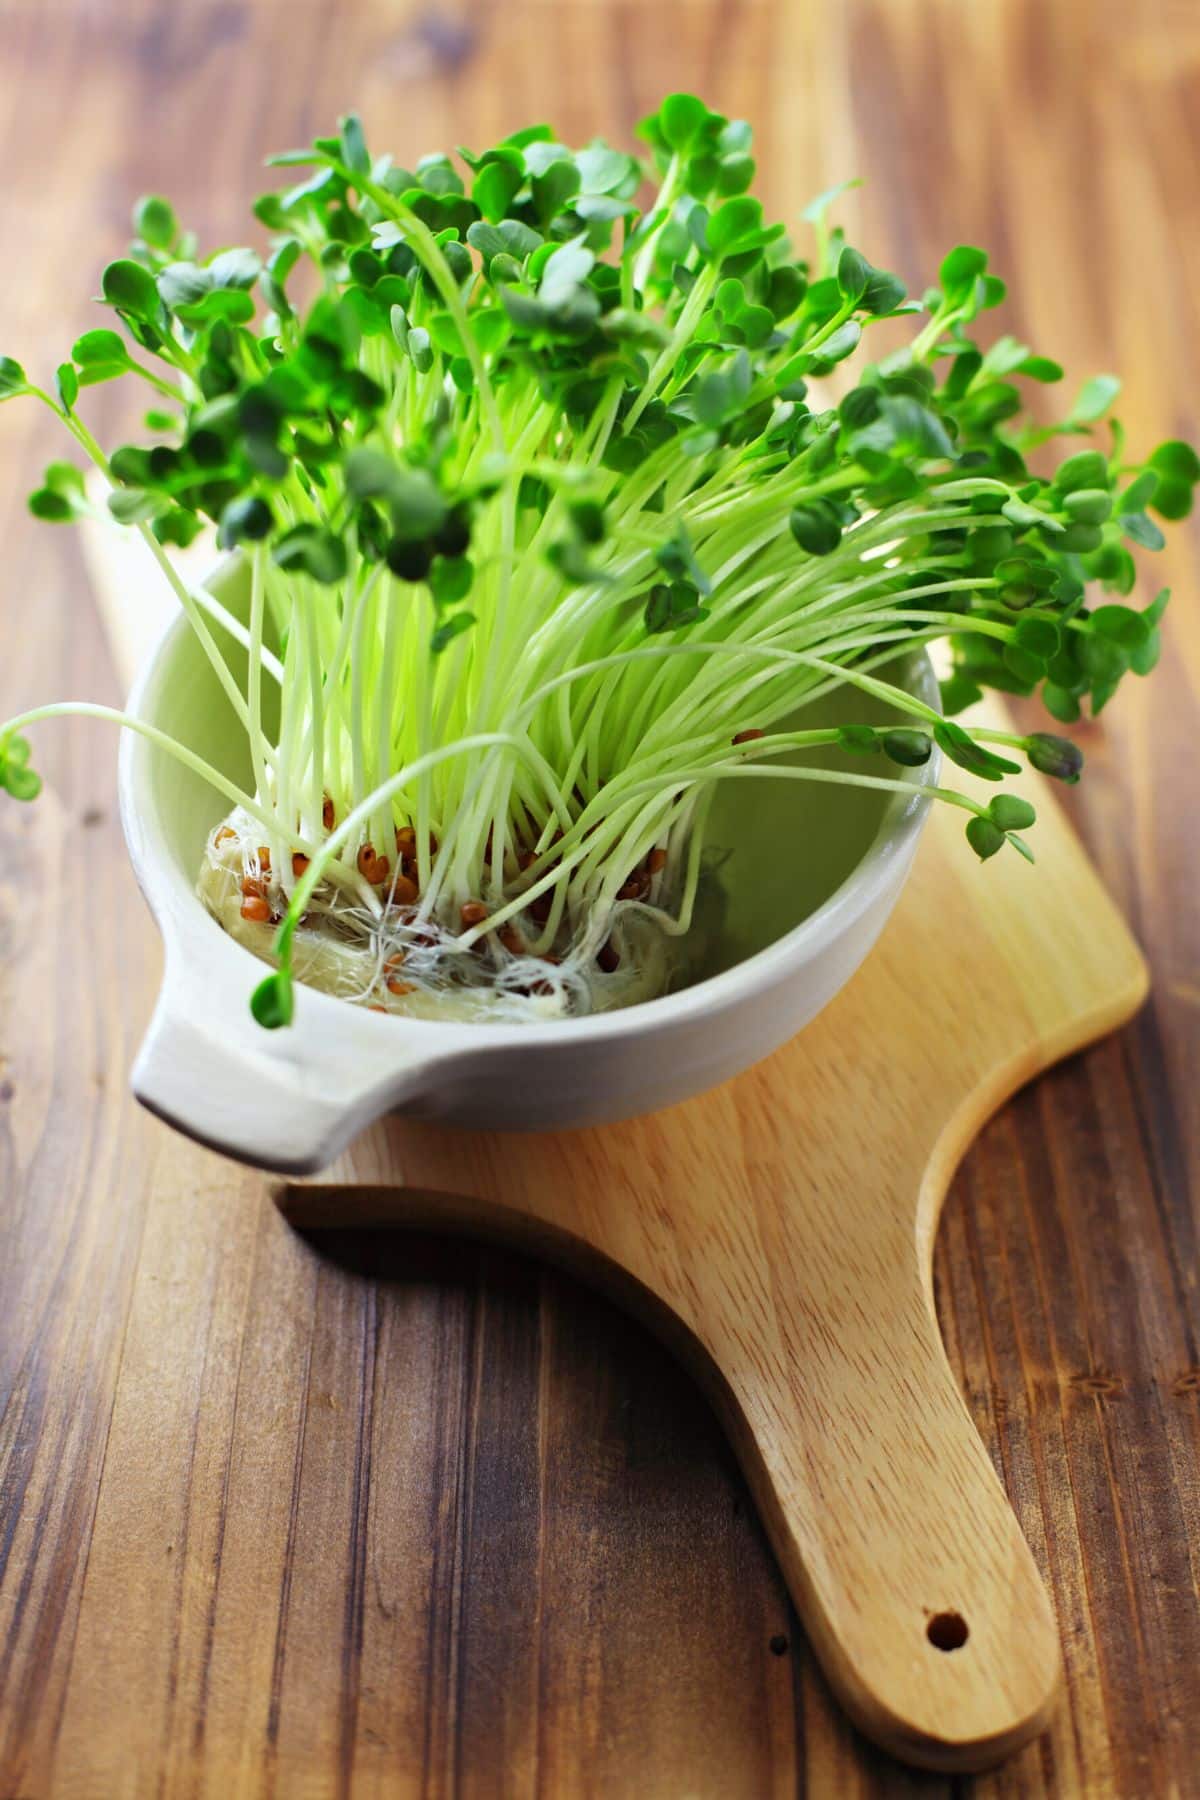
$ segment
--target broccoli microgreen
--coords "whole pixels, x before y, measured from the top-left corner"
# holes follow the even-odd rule
[[[598,140],[573,151],[542,125],[483,150],[424,156],[411,171],[370,151],[360,120],[271,161],[289,173],[251,209],[268,241],[203,252],[161,196],[138,200],[131,249],[102,272],[99,298],[112,320],[80,336],[46,387],[0,356],[0,400],[29,395],[49,408],[110,485],[109,511],[148,543],[214,666],[248,744],[255,785],[243,794],[182,746],[161,740],[238,804],[274,857],[267,912],[279,919],[279,969],[254,994],[254,1016],[271,1028],[292,1017],[291,948],[299,915],[325,882],[358,892],[385,863],[414,888],[414,917],[466,947],[519,926],[536,952],[595,960],[621,905],[656,911],[670,931],[687,927],[711,783],[756,772],[912,791],[937,746],[948,763],[1000,787],[1021,764],[1074,783],[1083,758],[1069,738],[974,729],[955,717],[987,689],[1041,697],[1052,719],[1069,725],[1156,664],[1166,593],[1137,608],[1133,551],[1161,548],[1161,526],[1191,511],[1200,457],[1176,439],[1131,463],[1118,422],[1097,438],[1120,387],[1109,374],[1086,382],[1060,424],[1030,423],[1020,383],[1057,383],[1063,368],[1008,335],[980,344],[975,324],[1006,292],[982,248],[955,246],[919,302],[830,223],[836,188],[805,209],[814,249],[801,255],[754,197],[751,129],[677,93],[639,126],[651,166]],[[249,628],[194,594],[169,555],[208,525],[253,571]],[[91,387],[128,376],[155,390],[149,441],[102,449],[79,414]],[[1035,810],[1004,791],[985,802],[942,786],[924,790],[968,811],[967,840],[982,860],[1023,843]],[[901,723],[798,733],[786,723],[806,697],[842,683],[889,701]],[[889,661],[940,638],[952,658],[939,716],[888,678]],[[62,523],[92,509],[78,467],[55,461],[29,499],[36,517]],[[22,730],[60,706],[25,713],[0,733],[0,785],[20,800],[38,792]],[[847,772],[776,759],[825,744],[878,760]],[[875,357],[873,326],[922,312],[909,344]],[[214,631],[225,625],[249,648],[246,689],[234,683]],[[1091,440],[1044,469],[1036,453],[1057,438]],[[280,687],[280,732],[264,732],[262,688]]]

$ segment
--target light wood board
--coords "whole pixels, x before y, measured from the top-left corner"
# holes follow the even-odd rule
[[[864,1732],[904,1759],[941,1768],[978,1768],[1007,1755],[1046,1724],[1059,1680],[1057,1630],[1043,1585],[952,1377],[940,1339],[930,1284],[933,1242],[944,1191],[964,1148],[998,1103],[1043,1067],[1129,1017],[1146,992],[1139,952],[1041,779],[1023,784],[1038,797],[1037,869],[1009,854],[980,869],[953,814],[935,814],[896,917],[851,986],[794,1042],[739,1080],[671,1111],[615,1128],[547,1136],[473,1134],[390,1120],[364,1136],[320,1186],[292,1186],[281,1198],[287,1216],[303,1226],[411,1224],[513,1237],[564,1258],[628,1297],[681,1351],[714,1396],[741,1457],[800,1612],[837,1694]]]

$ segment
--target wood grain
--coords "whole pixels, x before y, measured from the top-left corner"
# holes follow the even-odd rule
[[[844,1724],[806,1650],[730,1454],[687,1380],[636,1327],[536,1263],[445,1243],[352,1238],[335,1257],[285,1230],[257,1179],[182,1146],[127,1105],[123,1077],[155,989],[158,949],[130,881],[112,812],[112,741],[82,724],[39,739],[52,791],[36,813],[0,816],[0,1624],[0,1794],[228,1794],[212,1745],[234,1745],[241,1792],[282,1794],[947,1795],[963,1784],[906,1775]],[[916,282],[956,238],[990,244],[1017,297],[1000,321],[1084,374],[1119,366],[1134,440],[1196,429],[1199,17],[1190,5],[1039,0],[635,1],[536,0],[447,11],[376,2],[8,0],[0,6],[2,348],[42,367],[86,324],[94,270],[120,244],[127,195],[164,187],[213,242],[238,234],[254,160],[358,101],[373,135],[405,155],[551,113],[567,135],[626,128],[671,85],[691,85],[758,121],[768,201],[784,210],[851,170],[870,177],[846,210],[866,249]],[[1066,1652],[1068,1701],[1047,1738],[972,1792],[981,1795],[1187,1795],[1200,1792],[1197,1694],[1200,1392],[1196,1289],[1200,980],[1196,907],[1197,538],[1188,527],[1160,563],[1178,591],[1164,666],[1095,727],[1074,815],[1154,964],[1153,999],[1129,1030],[1039,1081],[987,1129],[951,1191],[939,1248],[936,1295],[956,1374],[1055,1596]],[[72,541],[23,519],[25,473],[59,447],[37,418],[14,406],[1,415],[0,709],[48,692],[115,693]],[[274,1571],[274,1606],[258,1604],[263,1567]]]

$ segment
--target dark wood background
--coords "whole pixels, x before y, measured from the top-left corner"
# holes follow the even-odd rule
[[[1160,563],[1178,591],[1163,668],[1088,731],[1089,774],[1072,812],[1154,964],[1152,1001],[1128,1030],[1057,1070],[1002,1111],[967,1160],[948,1201],[936,1265],[940,1316],[971,1407],[1052,1588],[1063,1631],[1069,1691],[1052,1733],[1004,1770],[976,1783],[912,1776],[863,1744],[839,1717],[808,1652],[730,1453],[688,1379],[641,1330],[577,1286],[525,1259],[440,1241],[298,1238],[281,1223],[262,1179],[181,1144],[128,1101],[124,1075],[156,989],[159,948],[128,871],[114,812],[114,740],[97,726],[42,728],[45,802],[0,816],[0,1800],[158,1795],[782,1797],[1200,1795],[1200,1353],[1197,1348],[1196,1164],[1200,1160],[1196,527],[1188,526]],[[1072,381],[1111,366],[1127,378],[1122,410],[1136,444],[1196,432],[1200,330],[1200,9],[1182,0],[524,0],[445,7],[378,0],[0,0],[0,350],[47,372],[90,317],[98,267],[121,247],[133,195],[162,188],[210,242],[238,240],[263,153],[307,138],[352,104],[401,159],[548,116],[568,138],[627,132],[665,90],[687,86],[757,125],[766,200],[783,214],[847,173],[868,178],[843,213],[866,252],[920,286],[953,241],[986,243],[1015,294],[999,321],[1067,364]],[[22,495],[57,442],[34,410],[14,404],[0,415],[0,717],[43,695],[118,696],[74,539],[26,518]]]

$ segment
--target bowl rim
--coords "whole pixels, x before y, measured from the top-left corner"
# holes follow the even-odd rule
[[[779,938],[730,967],[678,991],[603,1013],[548,1021],[499,1023],[423,1019],[353,1007],[363,1030],[376,1033],[382,1051],[390,1038],[413,1045],[415,1033],[430,1051],[516,1044],[545,1047],[660,1030],[728,1010],[795,976],[853,928],[904,876],[933,801],[929,791],[892,796],[869,847],[835,890],[816,909]],[[156,805],[139,803],[150,791],[151,742],[133,730],[122,733],[118,775],[121,822],[132,867],[169,953],[174,947],[181,905],[246,963],[246,1000],[268,965],[228,935],[203,907],[164,836]],[[173,657],[192,627],[180,611],[165,623],[137,673],[126,704],[129,714],[162,728],[154,709]],[[312,1030],[331,1007],[343,1022],[352,1003],[297,982],[297,1019],[291,1030]],[[936,707],[939,685],[927,650],[917,647],[916,696]],[[919,789],[935,787],[942,757],[936,746],[929,762],[913,773]],[[199,585],[210,588],[240,565],[236,553],[221,559]]]

